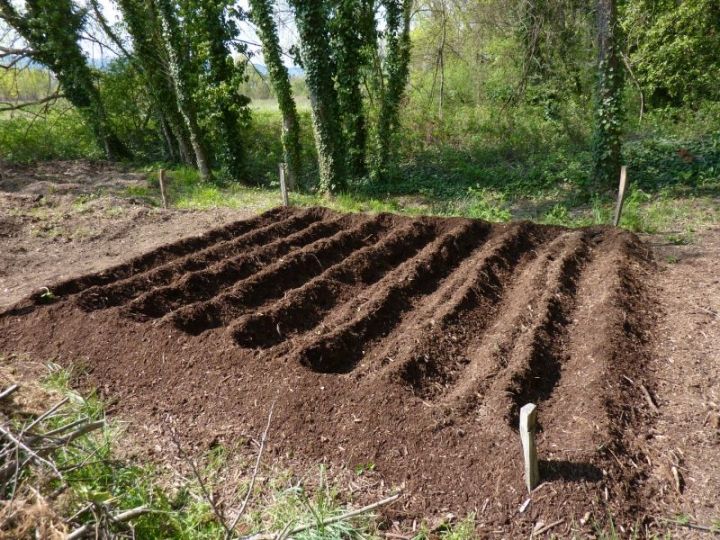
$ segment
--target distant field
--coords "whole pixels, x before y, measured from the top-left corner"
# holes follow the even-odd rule
[[[250,105],[251,109],[261,111],[279,111],[277,101],[274,99],[253,99]],[[309,99],[303,96],[296,96],[296,105],[299,110],[310,110],[310,104]]]

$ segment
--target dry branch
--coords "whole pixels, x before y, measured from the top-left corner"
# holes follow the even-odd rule
[[[14,486],[17,482],[23,469],[31,462],[47,467],[62,481],[62,474],[49,457],[53,451],[66,445],[86,434],[101,428],[105,425],[104,421],[91,421],[87,418],[70,423],[50,431],[42,433],[34,431],[40,423],[57,416],[60,409],[70,398],[64,398],[37,417],[29,424],[16,433],[10,425],[0,426],[0,439],[5,441],[0,448],[0,455],[2,462],[0,469],[0,483],[5,483],[12,478]],[[14,391],[11,387],[2,392],[3,397],[9,395]]]
[[[289,531],[286,536],[291,536],[307,530],[323,527],[361,515],[386,505],[393,503],[401,497],[402,493],[399,492],[391,496],[361,508],[353,510],[341,515],[326,519],[321,522],[314,522],[299,526]],[[276,540],[280,537],[280,533],[260,533],[243,538],[243,540]]]
[[[536,531],[533,532],[533,536],[542,534],[559,525],[565,522],[564,518],[558,520],[553,522],[542,527]]]
[[[0,425],[0,434],[18,449],[22,451],[35,461],[50,468],[59,479],[62,479],[62,475],[55,465],[51,462],[40,456],[39,454],[24,443],[7,429]]]
[[[671,519],[664,518],[660,518],[660,520],[674,525],[680,527],[684,527],[695,530],[709,533],[717,535],[720,535],[720,527],[716,526],[709,526],[688,521],[683,521]]]
[[[151,511],[146,506],[142,506],[123,512],[108,516],[112,521],[118,523],[123,523],[140,516]],[[94,532],[96,523],[89,523],[83,525],[69,534],[66,538],[66,540],[76,540],[89,533]]]
[[[253,473],[250,483],[241,507],[238,512],[238,513],[230,526],[226,539],[231,538],[234,530],[246,509],[250,499],[258,473],[260,464],[272,418],[276,401],[274,401],[271,406],[269,412],[266,425],[262,435]]]
[[[3,390],[0,394],[0,400],[4,399],[12,394],[19,389],[19,385],[15,384],[14,384]]]
[[[659,409],[652,396],[644,384],[640,384],[639,386],[647,402],[650,407],[655,413],[659,413]]]

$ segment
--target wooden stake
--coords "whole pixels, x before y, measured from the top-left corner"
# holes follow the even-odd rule
[[[167,209],[167,202],[165,192],[165,170],[160,168],[159,175],[159,183],[162,202],[163,209]]]
[[[535,439],[537,410],[535,404],[527,404],[520,409],[520,424],[519,428],[523,448],[523,452],[526,486],[529,493],[539,484],[539,471]]]
[[[281,193],[282,193],[283,206],[289,206],[289,200],[287,188],[285,178],[285,170],[284,163],[279,163],[279,173]]]
[[[619,223],[621,215],[625,194],[626,189],[627,171],[627,167],[623,165],[621,168],[618,197],[614,216],[613,225],[617,227]]]

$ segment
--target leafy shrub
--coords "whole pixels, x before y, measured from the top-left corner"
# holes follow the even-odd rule
[[[91,132],[75,109],[59,107],[50,111],[46,118],[39,118],[29,115],[23,114],[8,118],[0,118],[0,158],[8,162],[25,163],[56,159],[76,159],[80,158],[101,159],[103,154],[97,146]]]

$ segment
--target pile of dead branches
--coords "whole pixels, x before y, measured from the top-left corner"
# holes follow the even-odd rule
[[[53,500],[68,488],[63,473],[82,467],[91,459],[92,455],[82,456],[78,462],[59,467],[54,458],[58,450],[71,448],[80,438],[105,427],[105,420],[93,420],[85,415],[77,419],[75,414],[69,419],[64,407],[71,399],[67,396],[31,420],[21,424],[13,415],[0,414],[0,535],[11,530],[18,534],[26,525],[21,518],[38,515],[38,508],[43,507],[47,516],[48,499]],[[110,537],[109,531],[116,524],[125,522],[146,512],[147,508],[141,507],[114,514],[106,505],[90,503],[71,517],[61,521],[60,526],[48,525],[46,531],[51,529],[59,534],[69,530],[68,539],[77,539],[91,534],[97,538]],[[41,495],[41,490],[30,485],[29,478],[44,478],[43,486],[52,485],[51,493],[46,496]],[[13,385],[0,392],[0,401],[10,400],[19,389],[19,385]],[[29,506],[36,511],[28,513]],[[81,520],[87,523],[76,524]],[[36,535],[39,530],[34,526]],[[47,479],[56,481],[51,483]]]

